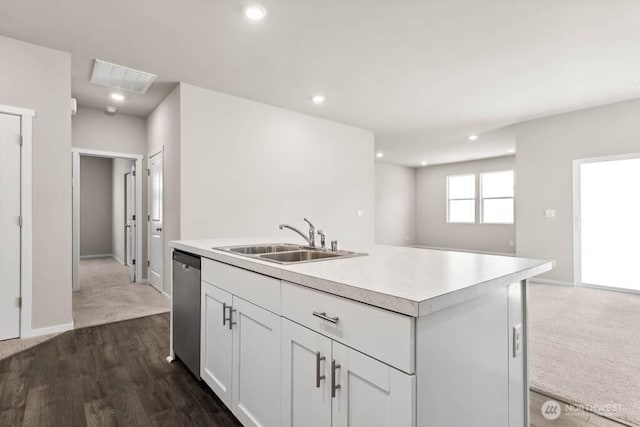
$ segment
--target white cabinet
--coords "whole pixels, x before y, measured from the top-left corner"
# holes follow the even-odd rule
[[[231,408],[232,354],[232,331],[229,327],[227,317],[228,307],[232,306],[232,294],[202,281],[201,288],[201,368],[200,373],[202,378],[216,394],[227,406]]]
[[[284,318],[282,324],[282,418],[284,427],[360,427],[390,426],[399,427],[415,427],[416,408],[415,375],[409,375]]]
[[[415,427],[416,409],[416,391],[415,376],[406,374],[372,358],[334,341],[332,345],[333,360],[336,365],[331,376],[335,376],[334,387],[340,387],[336,390],[332,408],[332,427]]]
[[[276,427],[280,425],[280,356],[281,330],[280,317],[203,281],[201,300],[202,307],[201,344],[201,377],[231,410],[244,426],[253,426]]]
[[[233,354],[232,411],[245,427],[256,426],[275,427],[280,425],[280,348],[281,326],[280,316],[275,315],[266,310],[234,296],[232,312],[233,324]]]
[[[313,331],[288,320],[282,318],[282,423],[283,427],[303,426],[308,427],[322,427],[331,425],[331,397],[330,388],[331,340]]]

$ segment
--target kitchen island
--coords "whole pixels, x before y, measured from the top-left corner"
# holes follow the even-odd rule
[[[240,420],[246,426],[454,426],[519,427],[528,424],[526,280],[551,269],[551,262],[523,258],[376,245],[344,245],[347,250],[367,253],[362,256],[285,265],[213,248],[277,242],[277,238],[179,241],[171,243],[172,248],[202,257],[200,376]]]

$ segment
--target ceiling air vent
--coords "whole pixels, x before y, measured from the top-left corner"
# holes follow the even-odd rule
[[[94,65],[91,78],[91,82],[96,84],[120,90],[124,90],[141,94],[145,93],[151,85],[157,76],[153,74],[118,65],[104,61],[96,59]]]

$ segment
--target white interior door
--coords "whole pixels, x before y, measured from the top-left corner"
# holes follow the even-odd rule
[[[136,213],[136,203],[135,162],[132,162],[131,172],[125,175],[125,241],[126,257],[125,261],[129,270],[129,277],[132,282],[135,282],[136,278],[136,223],[137,218]]]
[[[20,173],[21,151],[20,143],[21,127],[21,117],[13,115],[0,114],[0,259],[0,340],[19,337],[20,333],[20,267],[21,263],[20,206],[21,177]]]
[[[152,156],[149,160],[149,178],[148,182],[149,216],[149,236],[150,241],[149,250],[149,282],[160,291],[162,291],[163,283],[163,251],[164,247],[163,228],[163,155],[162,152]]]
[[[578,217],[580,237],[580,282],[587,284],[640,291],[640,277],[637,273],[637,264],[640,259],[640,187],[640,157],[621,159],[613,159],[583,163],[580,165],[579,188],[580,199]]]

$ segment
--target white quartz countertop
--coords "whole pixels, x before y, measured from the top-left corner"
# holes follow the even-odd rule
[[[427,249],[378,245],[357,245],[341,244],[340,250],[364,252],[367,256],[284,265],[213,249],[217,247],[288,242],[299,244],[296,238],[281,239],[273,238],[242,238],[174,241],[169,244],[173,248],[256,272],[414,317],[423,316],[465,301],[499,288],[540,274],[553,268],[551,262],[542,260]]]

